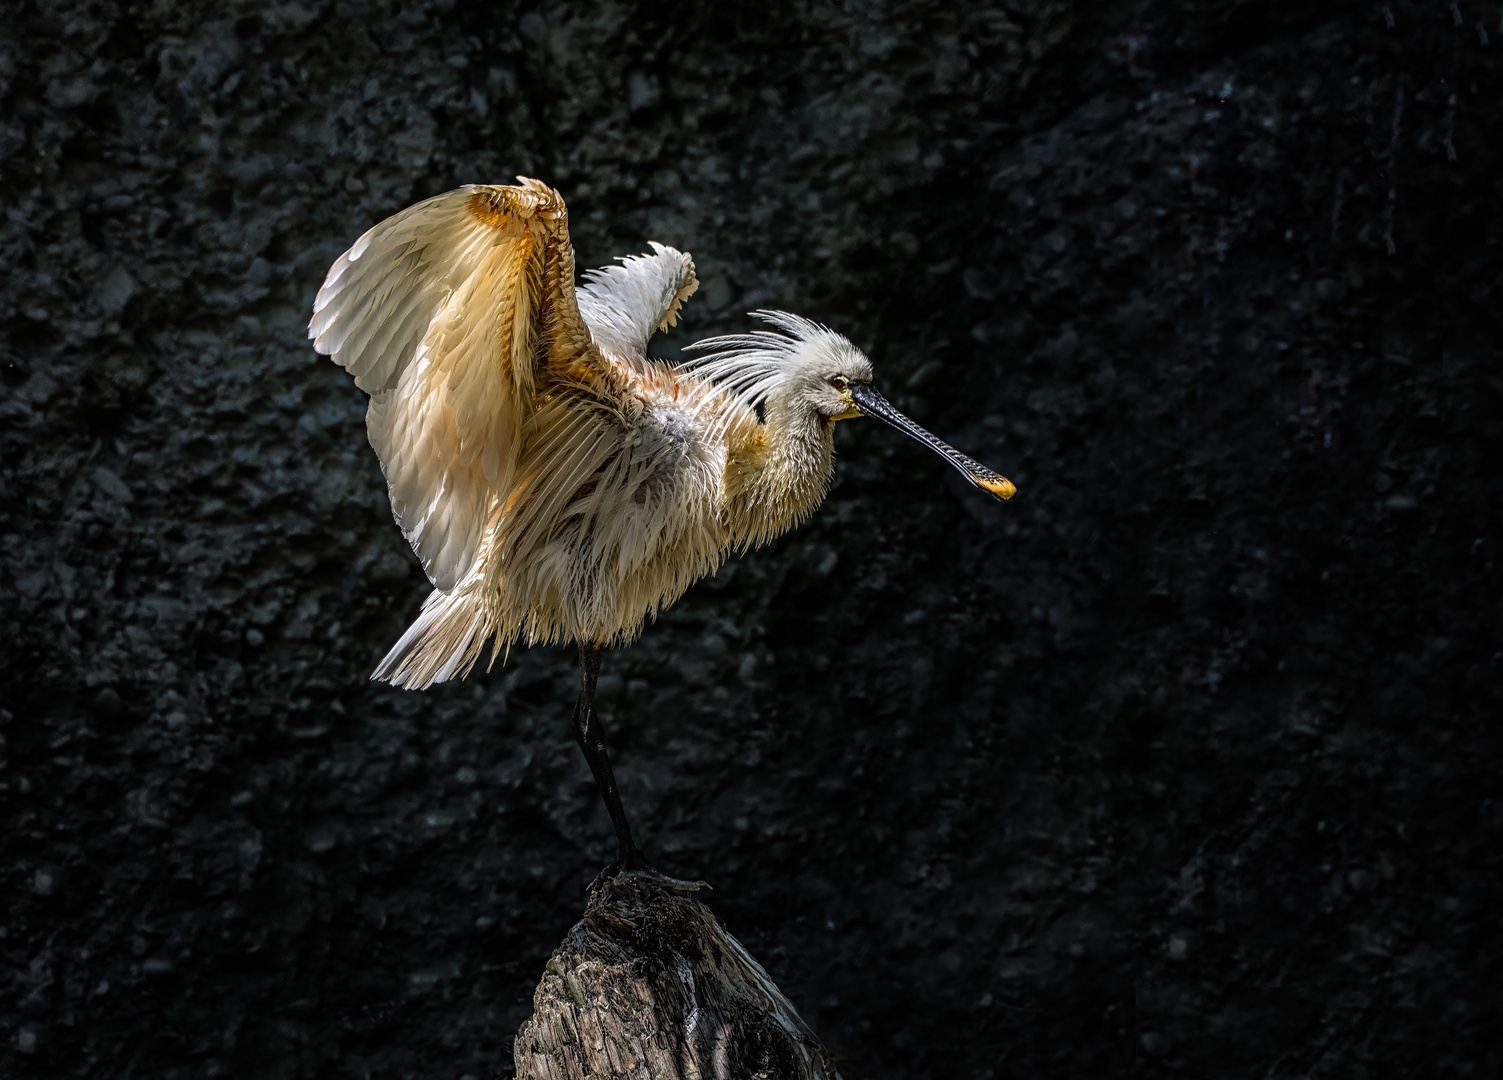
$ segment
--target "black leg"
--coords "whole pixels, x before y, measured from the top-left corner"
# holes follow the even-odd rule
[[[617,857],[596,881],[624,874],[643,877],[673,888],[694,890],[706,886],[704,882],[690,882],[668,877],[654,870],[637,851],[621,801],[605,745],[603,725],[595,712],[595,695],[601,661],[601,650],[596,646],[581,643],[579,647],[581,673],[580,692],[574,715],[575,737],[587,760],[615,830],[617,846]]]
[[[616,834],[617,848],[616,869],[626,869],[635,850],[628,822],[621,802],[604,741],[603,725],[597,717],[594,706],[601,656],[600,648],[581,644],[580,649],[581,679],[580,692],[574,715],[575,737],[585,756],[609,814]]]

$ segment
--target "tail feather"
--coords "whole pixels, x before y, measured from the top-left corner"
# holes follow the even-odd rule
[[[376,668],[371,679],[410,689],[422,689],[467,673],[474,664],[489,629],[479,589],[455,589],[447,591],[436,590],[428,596],[419,615]]]

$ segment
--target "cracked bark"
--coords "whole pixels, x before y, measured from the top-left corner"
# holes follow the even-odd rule
[[[839,1077],[830,1056],[762,967],[701,902],[640,880],[611,880],[593,891],[583,917],[550,958],[534,996],[534,1014],[520,1028],[514,1048],[516,1076],[530,1080],[572,1080],[604,1076],[643,1080],[779,1078],[798,1080]]]

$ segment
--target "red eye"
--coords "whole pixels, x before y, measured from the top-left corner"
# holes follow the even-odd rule
[[[837,376],[832,381],[832,386],[839,391],[843,391],[847,389],[848,384],[846,378]]]

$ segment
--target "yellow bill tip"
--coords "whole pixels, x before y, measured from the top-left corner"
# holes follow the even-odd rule
[[[1002,501],[1010,500],[1016,494],[1016,486],[1009,480],[1000,476],[992,478],[977,478],[976,482],[978,486]]]

